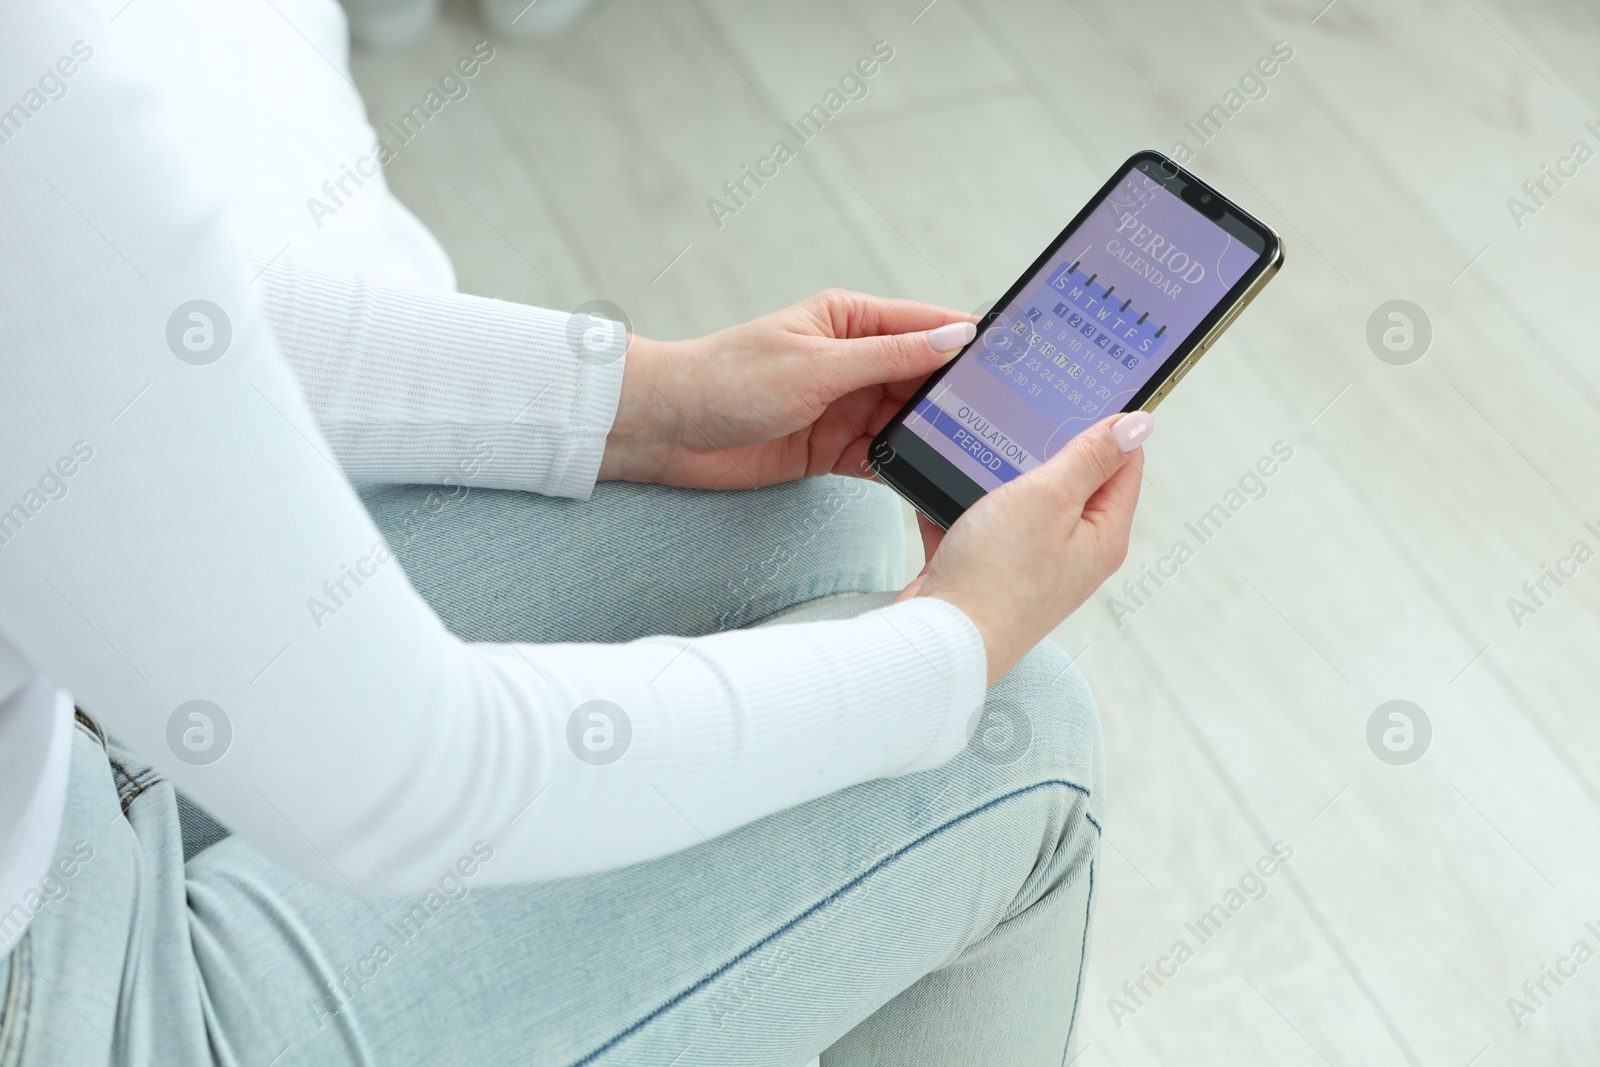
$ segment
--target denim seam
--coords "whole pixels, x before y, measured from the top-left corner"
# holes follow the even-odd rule
[[[1094,896],[1094,860],[1091,859],[1088,871],[1088,890],[1085,907],[1085,922],[1080,952],[1080,969],[1076,985],[1066,1044],[1063,1051],[1062,1061],[1063,1067],[1067,1067],[1067,1057],[1071,1049],[1072,1036],[1075,1030],[1077,1014],[1081,1005],[1081,999],[1087,959],[1088,943]],[[1085,813],[1092,826],[1094,821]]]
[[[112,748],[105,733],[98,723],[79,708],[74,708],[76,725],[95,738],[105,752],[108,764],[113,773],[113,782],[118,794],[120,808],[125,815],[136,799],[151,788],[162,783],[164,779],[151,767],[144,765],[133,768],[125,764]]]
[[[996,797],[945,822],[879,860],[870,867],[751,945],[705,976],[673,996],[587,1054],[572,1063],[571,1067],[582,1067],[595,1062],[604,1054],[728,972],[738,964],[828,906],[890,864],[956,826],[1012,799],[1052,786],[1064,787],[1092,800],[1090,789],[1065,779],[1047,779]],[[1085,811],[1086,820],[1101,834],[1099,825]]]
[[[123,779],[123,783],[118,785],[119,802],[124,815],[129,810],[134,802],[145,792],[161,783],[165,780],[151,768],[145,767],[131,773],[113,755],[110,761],[113,768]]]
[[[75,706],[74,711],[75,724],[90,734],[104,748],[106,744],[106,737],[96,721],[89,716],[80,708]]]

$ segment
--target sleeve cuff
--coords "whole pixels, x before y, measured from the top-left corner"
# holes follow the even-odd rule
[[[247,248],[246,260],[259,285],[264,313],[347,477],[356,482],[450,484],[532,491],[554,496],[586,498],[591,494],[619,401],[625,355],[597,359],[570,314],[481,297],[379,284],[357,274],[306,266]]]
[[[931,719],[938,724],[920,753],[907,753],[908,761],[893,774],[905,774],[931,769],[949,761],[968,744],[976,727],[987,691],[987,658],[982,636],[970,618],[952,603],[926,595],[881,609],[879,613],[944,681],[945,707]]]

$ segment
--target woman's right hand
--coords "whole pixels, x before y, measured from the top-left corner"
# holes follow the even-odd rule
[[[1143,465],[1142,445],[1154,426],[1149,413],[1135,412],[1107,418],[1075,437],[1064,449],[1034,469],[980,498],[946,533],[919,516],[929,562],[898,599],[931,595],[956,605],[973,621],[983,638],[988,662],[988,682],[991,686],[1078,607],[1121,565],[1126,555]]]

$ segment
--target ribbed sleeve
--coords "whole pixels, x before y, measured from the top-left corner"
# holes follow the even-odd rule
[[[527,490],[554,496],[587,498],[591,493],[617,407],[625,356],[606,362],[580,359],[582,336],[566,313],[456,293],[402,288],[247,248],[243,252],[266,319],[341,467],[353,481],[377,483],[444,483]]]

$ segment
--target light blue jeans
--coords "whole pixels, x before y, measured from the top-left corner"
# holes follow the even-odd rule
[[[421,902],[353,898],[283,871],[213,824],[135,756],[81,720],[74,741],[70,795],[58,855],[77,860],[0,971],[0,1065],[7,1067],[422,1064],[800,1067],[820,1052],[824,1065],[1062,1065],[1078,1011],[1094,891],[1102,795],[1098,722],[1082,676],[1062,652],[1044,644],[991,691],[973,744],[939,770],[853,787],[656,861],[582,879],[490,889],[463,877]],[[888,491],[859,481],[822,478],[750,493],[698,493],[602,484],[590,502],[556,501],[518,493],[409,487],[367,490],[366,500],[414,581],[456,633],[479,640],[622,640],[658,632],[694,634],[771,619],[841,617],[884,601],[902,571],[900,520]]]

